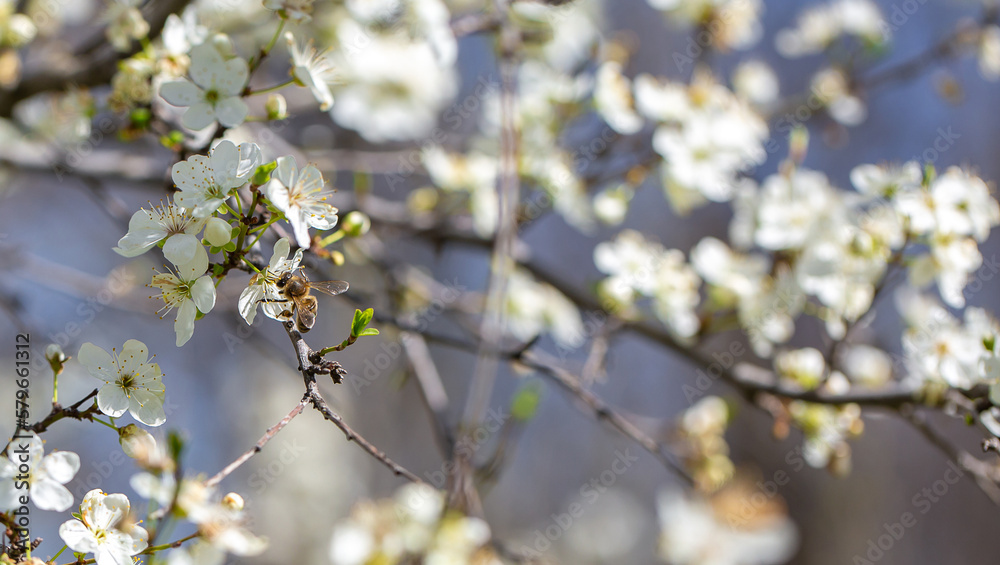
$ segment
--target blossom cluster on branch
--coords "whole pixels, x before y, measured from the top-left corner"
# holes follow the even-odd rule
[[[846,477],[852,466],[851,441],[864,433],[867,407],[888,407],[900,414],[1000,503],[1000,462],[971,456],[925,422],[924,411],[961,417],[993,442],[1000,434],[1000,322],[970,297],[982,287],[983,246],[1000,220],[994,185],[973,167],[874,158],[853,164],[846,181],[806,163],[810,148],[866,122],[868,97],[879,88],[918,75],[926,65],[973,53],[985,80],[1000,79],[1000,29],[992,2],[914,60],[879,67],[899,33],[871,0],[830,0],[804,8],[789,27],[767,35],[760,0],[647,0],[644,6],[689,40],[654,72],[638,70],[639,41],[608,29],[602,0],[264,0],[260,2],[83,2],[73,9],[41,0],[0,0],[0,190],[18,172],[52,171],[81,180],[125,232],[104,246],[128,262],[150,253],[166,262],[143,283],[156,291],[160,318],[172,315],[176,349],[188,347],[205,317],[236,310],[249,327],[261,311],[288,335],[303,387],[288,413],[244,453],[209,478],[190,471],[184,434],[165,432],[167,388],[177,390],[149,350],[169,351],[122,334],[110,351],[83,338],[68,355],[55,343],[45,351],[53,379],[50,412],[15,430],[0,457],[0,521],[6,528],[0,563],[54,563],[67,548],[77,564],[120,565],[142,559],[174,565],[219,565],[230,556],[272,559],[266,536],[250,525],[243,496],[217,486],[310,406],[383,467],[410,482],[390,497],[363,499],[335,523],[326,553],[334,565],[487,564],[546,561],[547,556],[490,524],[485,492],[498,480],[543,403],[535,381],[520,381],[495,427],[486,410],[499,396],[496,376],[537,375],[574,398],[574,405],[647,452],[671,474],[656,494],[660,560],[677,565],[780,564],[795,555],[798,534],[783,498],[773,492],[756,504],[753,466],[736,459],[727,432],[744,404],[766,414],[775,438],[801,436],[801,464]],[[360,388],[375,379],[348,374],[338,357],[361,338],[374,343],[378,325],[389,364],[405,363],[427,408],[446,471],[445,483],[431,485],[348,425],[319,390],[319,375]],[[711,366],[716,345],[727,339],[748,354],[714,371],[738,396],[685,387],[689,408],[644,422],[602,398],[599,387],[627,382],[606,363],[619,335],[638,334],[697,368]],[[67,487],[91,455],[45,447],[45,433],[63,419],[112,430],[138,470],[127,485],[133,495],[90,490],[78,502]],[[632,223],[653,202],[678,223],[712,206],[727,209],[727,237],[699,232],[685,245],[666,241]],[[414,257],[452,245],[481,250],[488,283],[479,290],[434,279]],[[524,233],[551,212],[587,242],[587,264],[564,276],[538,258],[561,254]],[[344,339],[325,344],[309,332],[323,311],[312,292],[348,292],[356,309]],[[784,91],[777,73],[761,60],[738,58],[767,40],[787,59],[821,60],[798,94]],[[464,410],[455,407],[435,357],[440,347],[473,353],[476,370],[461,375]],[[67,514],[57,538],[28,539],[17,527],[27,501],[36,509]],[[59,376],[70,362],[95,378],[93,391],[67,406],[60,401]],[[891,294],[902,329],[897,341],[875,340],[865,327]],[[150,191],[148,206],[122,209],[103,187],[111,176]],[[496,75],[463,85],[466,52],[495,61]],[[371,287],[332,279],[341,272],[362,273]],[[5,312],[17,313],[17,302],[0,293]],[[191,534],[167,539],[179,524]]]

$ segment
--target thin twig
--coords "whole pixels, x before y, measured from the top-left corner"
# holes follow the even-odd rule
[[[425,339],[420,333],[412,332],[400,332],[400,342],[413,370],[421,397],[432,418],[439,446],[446,455],[450,455],[454,447],[454,441],[447,422],[447,414],[449,402],[446,391]]]
[[[668,456],[665,449],[657,442],[616,411],[601,398],[581,385],[580,379],[544,355],[536,352],[527,351],[522,353],[517,360],[523,364],[539,371],[550,378],[589,407],[597,418],[606,422],[627,437],[641,446],[658,460],[669,470],[689,484],[693,484],[693,479],[686,471]]]
[[[316,379],[316,374],[330,374],[337,382],[339,374],[342,378],[343,370],[339,363],[322,360],[306,343],[299,332],[295,328],[294,322],[285,322],[283,325],[295,349],[299,365],[298,369],[302,375],[306,389],[303,402],[307,401],[328,420],[340,429],[348,441],[353,441],[363,450],[392,471],[395,475],[403,477],[413,482],[424,483],[422,479],[404,467],[396,463],[383,452],[345,423],[340,415],[334,413],[319,391]]]
[[[516,55],[520,42],[520,31],[507,19],[508,1],[495,0],[494,7],[500,20],[499,47],[499,62],[501,77],[500,110],[500,158],[496,190],[498,199],[497,228],[490,259],[490,277],[488,282],[485,307],[479,333],[481,343],[472,377],[453,456],[455,463],[449,505],[471,515],[482,515],[481,503],[473,485],[471,454],[457,447],[476,428],[483,418],[493,390],[499,363],[496,353],[503,335],[505,320],[507,287],[513,268],[513,254],[517,233],[517,222],[515,211],[519,198],[518,148],[516,122],[517,66]]]
[[[1000,469],[973,456],[968,452],[957,447],[946,437],[942,434],[913,406],[904,406],[899,411],[901,416],[905,419],[933,445],[964,471],[968,472],[974,478],[976,483],[988,498],[995,504],[1000,505],[1000,488],[997,483],[1000,478]]]
[[[257,453],[261,451],[266,444],[294,418],[303,411],[307,403],[307,399],[303,399],[285,416],[277,423],[273,426],[267,429],[265,433],[252,448],[243,453],[243,454],[205,482],[206,486],[210,487],[217,484]]]

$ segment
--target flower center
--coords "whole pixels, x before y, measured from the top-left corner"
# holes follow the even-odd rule
[[[133,374],[128,374],[124,375],[121,375],[119,382],[120,386],[126,390],[133,388],[134,382],[135,382],[135,378]]]
[[[212,89],[205,92],[205,98],[208,102],[214,106],[219,100],[220,96],[217,90]]]

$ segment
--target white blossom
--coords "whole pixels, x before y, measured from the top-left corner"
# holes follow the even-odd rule
[[[489,541],[491,535],[489,527],[482,519],[465,516],[455,511],[446,509],[444,493],[426,484],[409,484],[399,489],[393,498],[376,501],[362,501],[353,508],[349,517],[335,525],[330,547],[330,557],[334,565],[362,565],[368,563],[397,563],[418,560],[429,565],[458,565],[465,564],[500,565],[500,561],[490,553],[480,549]]]
[[[438,113],[457,92],[457,80],[453,69],[441,66],[427,43],[405,41],[395,38],[364,36],[365,31],[348,26],[342,32],[348,45],[361,40],[361,49],[346,49],[337,65],[342,71],[343,81],[333,86],[337,101],[330,112],[335,122],[343,126],[356,130],[367,140],[373,142],[413,139],[426,135],[436,125]]]
[[[33,431],[26,436],[22,435],[13,439],[7,448],[7,457],[0,456],[0,510],[9,511],[18,508],[21,504],[19,500],[21,496],[28,496],[35,506],[43,510],[66,511],[73,503],[73,495],[64,485],[70,482],[80,468],[80,458],[76,453],[65,451],[54,451],[43,457],[43,442]]]
[[[162,292],[160,297],[164,302],[164,306],[161,312],[167,313],[176,308],[178,311],[175,318],[176,347],[183,346],[193,335],[195,318],[199,313],[204,314],[209,312],[214,307],[216,298],[215,284],[211,276],[205,275],[192,278],[181,271],[176,274],[170,273],[158,273],[154,275],[149,286],[157,288]]]
[[[724,50],[749,48],[758,41],[763,31],[759,19],[765,4],[759,0],[647,0],[651,6],[664,12],[669,16],[685,24],[702,26],[711,32],[711,42],[714,47]],[[691,63],[678,53],[673,57],[679,66],[682,61]]]
[[[1000,26],[993,24],[982,27],[979,38],[978,47],[978,66],[980,74],[987,80],[994,81],[1000,79]]]
[[[329,192],[324,192],[325,182],[320,171],[313,165],[307,165],[301,169],[297,168],[294,158],[290,156],[277,158],[277,166],[264,190],[268,198],[276,208],[283,212],[291,225],[298,245],[307,250],[311,245],[310,227],[321,230],[331,230],[338,222],[338,209],[326,202]]]
[[[766,498],[762,506],[755,505],[751,513],[741,512],[741,505],[755,492],[752,487],[738,483],[715,494],[709,499],[694,495],[685,495],[679,492],[665,492],[658,498],[658,510],[661,526],[659,557],[672,565],[766,565],[783,563],[791,557],[797,545],[797,534],[795,526],[788,518],[780,498]]]
[[[59,535],[69,548],[76,552],[93,554],[97,565],[120,565],[132,563],[132,557],[147,549],[148,531],[131,521],[129,500],[124,494],[114,494],[108,495],[96,488],[86,494],[80,508],[80,519],[69,520],[60,526]]]
[[[91,343],[83,343],[77,359],[92,375],[106,383],[98,390],[97,403],[100,410],[111,417],[119,417],[127,411],[137,420],[149,426],[158,426],[163,424],[166,418],[163,407],[165,391],[162,381],[162,374],[158,364],[149,362],[148,350],[145,343],[132,339],[125,342],[120,353],[114,348],[111,354]]]
[[[889,29],[878,8],[871,0],[834,0],[826,4],[809,7],[799,15],[795,27],[781,30],[776,35],[775,41],[778,52],[789,59],[821,52],[831,45],[842,35],[852,35],[867,43],[878,45],[889,41]]]
[[[634,111],[631,89],[631,82],[622,73],[621,65],[613,60],[601,65],[597,72],[594,94],[594,102],[597,110],[609,125],[619,133],[628,135],[638,132],[643,124],[643,119]]]
[[[217,121],[225,127],[233,127],[242,124],[248,113],[248,106],[240,97],[248,78],[249,70],[246,61],[239,57],[225,58],[213,42],[206,42],[195,46],[191,50],[190,81],[185,79],[167,82],[161,85],[160,94],[170,105],[188,108],[181,120],[183,126],[192,130],[202,130]]]
[[[769,65],[759,60],[750,60],[737,66],[732,75],[732,81],[735,92],[749,101],[757,107],[768,108],[778,101],[780,93],[780,86],[776,75]]]
[[[693,337],[701,325],[695,310],[700,301],[699,292],[701,280],[692,268],[686,263],[683,252],[675,249],[665,249],[658,244],[647,241],[641,234],[632,230],[624,230],[612,241],[600,243],[594,250],[594,261],[599,270],[611,276],[600,283],[602,291],[612,297],[623,299],[627,306],[638,295],[651,297],[654,313],[678,338],[685,339]]]
[[[261,151],[255,143],[243,143],[237,146],[228,140],[223,140],[210,150],[208,156],[194,155],[186,160],[174,164],[171,170],[172,180],[181,191],[174,196],[176,204],[190,210],[195,218],[205,218],[211,215],[230,197],[232,190],[240,187],[248,181],[261,163]]]
[[[288,259],[290,245],[287,238],[281,238],[274,244],[273,253],[268,266],[263,272],[254,274],[251,278],[247,287],[241,294],[239,300],[239,312],[249,325],[253,324],[257,309],[257,305],[260,304],[266,316],[279,321],[286,321],[290,318],[283,314],[290,309],[283,294],[276,284],[282,275],[297,270],[303,254],[303,248],[298,249],[292,259]]]
[[[674,208],[681,214],[708,201],[724,202],[732,199],[742,181],[737,177],[740,171],[763,162],[766,156],[763,144],[768,132],[766,124],[746,103],[720,84],[709,73],[697,73],[683,98],[675,86],[657,84],[656,80],[641,76],[636,79],[636,107],[648,117],[664,122],[654,131],[653,148],[664,158],[661,167],[664,189]]]
[[[195,259],[201,244],[196,235],[206,223],[204,217],[195,217],[191,210],[183,208],[169,201],[159,206],[151,206],[149,210],[141,209],[134,213],[130,220],[128,233],[120,239],[114,251],[125,257],[134,257],[144,253],[163,240],[163,255],[175,265],[187,263]]]
[[[292,60],[292,76],[298,84],[308,88],[319,103],[320,110],[327,111],[333,104],[334,100],[330,85],[338,80],[337,71],[332,61],[329,48],[320,52],[310,42],[300,47],[291,33],[285,34]]]
[[[559,346],[569,348],[576,347],[582,344],[584,333],[583,323],[578,310],[574,303],[552,286],[538,282],[525,272],[518,270],[512,273],[508,281],[505,311],[507,328],[520,342],[529,342],[544,331],[549,332]]]

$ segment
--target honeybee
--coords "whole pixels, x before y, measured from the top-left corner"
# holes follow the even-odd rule
[[[297,275],[287,272],[282,275],[275,284],[288,301],[292,302],[294,306],[297,327],[300,332],[307,332],[313,327],[316,318],[318,303],[316,298],[310,293],[313,289],[333,296],[346,292],[349,287],[349,283],[340,280],[328,281],[309,281],[304,274]],[[291,312],[286,310],[283,314],[291,316]]]

